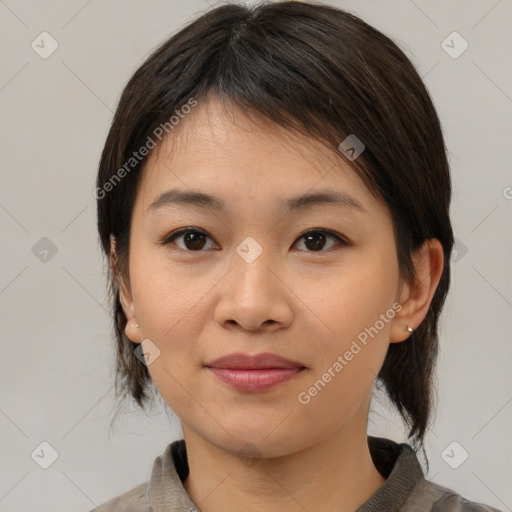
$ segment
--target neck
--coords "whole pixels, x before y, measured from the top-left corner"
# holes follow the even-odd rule
[[[184,429],[190,473],[184,485],[193,502],[204,512],[220,512],[226,510],[226,503],[232,511],[254,512],[264,510],[268,512],[295,512],[299,509],[321,512],[340,511],[354,511],[370,498],[384,484],[385,479],[374,466],[368,446],[366,431],[356,436],[351,432],[341,430],[333,435],[300,451],[276,458],[242,459],[236,454],[206,441],[195,433]]]

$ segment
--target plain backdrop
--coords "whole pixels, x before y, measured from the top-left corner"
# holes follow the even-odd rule
[[[136,406],[128,407],[109,433],[114,403],[114,345],[107,307],[104,267],[96,231],[94,187],[98,161],[120,93],[127,80],[157,45],[216,3],[210,0],[124,1],[78,0],[54,1],[0,0],[1,67],[0,78],[1,137],[0,236],[0,322],[3,350],[0,365],[0,511],[25,512],[85,511],[148,480],[154,459],[182,433],[178,418],[167,408],[155,408],[153,415],[138,414]],[[441,350],[438,367],[439,404],[436,421],[426,443],[431,468],[426,477],[471,499],[512,511],[511,260],[511,214],[512,206],[511,143],[512,78],[510,29],[512,5],[510,0],[447,1],[405,0],[333,0],[327,3],[354,12],[397,42],[421,72],[438,110],[448,147],[454,187],[451,215],[456,236],[452,286],[441,320]],[[374,400],[368,433],[404,442],[406,437],[400,421],[384,400]],[[44,57],[57,44],[55,52]]]

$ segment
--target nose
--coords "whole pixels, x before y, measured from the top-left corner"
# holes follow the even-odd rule
[[[233,257],[231,269],[222,281],[218,284],[220,296],[215,308],[214,315],[216,322],[224,328],[233,329],[237,328],[243,330],[254,332],[262,330],[266,332],[272,332],[286,327],[291,324],[293,315],[293,293],[287,284],[287,277],[284,270],[284,266],[277,264],[264,250],[254,261],[245,259],[236,252]]]

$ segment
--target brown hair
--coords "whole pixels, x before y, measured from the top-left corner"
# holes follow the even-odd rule
[[[434,401],[434,370],[438,349],[438,321],[450,283],[450,256],[453,244],[453,234],[449,216],[451,182],[441,126],[429,93],[411,62],[393,41],[354,15],[329,5],[287,1],[276,3],[262,3],[254,7],[230,3],[214,8],[186,26],[153,52],[131,78],[123,91],[101,156],[96,191],[99,235],[104,253],[109,256],[112,234],[116,241],[117,262],[108,270],[117,346],[116,391],[129,394],[143,409],[152,383],[147,368],[133,353],[138,345],[127,339],[124,330],[127,321],[119,300],[117,271],[129,285],[128,264],[130,223],[138,183],[146,158],[133,162],[133,153],[146,144],[171,117],[192,99],[206,101],[210,94],[218,97],[223,103],[262,115],[276,124],[320,141],[341,156],[338,146],[351,133],[365,144],[365,151],[355,160],[348,162],[375,196],[384,200],[392,213],[401,276],[409,282],[414,278],[413,254],[427,238],[438,238],[444,250],[444,269],[426,317],[409,339],[401,343],[391,343],[377,379],[407,424],[415,448],[422,446]]]

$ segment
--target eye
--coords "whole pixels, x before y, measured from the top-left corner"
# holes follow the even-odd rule
[[[183,239],[184,248],[178,244],[175,244],[181,249],[190,252],[199,252],[206,246],[205,240],[208,239],[213,240],[204,231],[193,228],[184,228],[167,236],[159,242],[162,245],[167,245],[181,238]]]
[[[335,233],[328,230],[317,228],[313,228],[307,230],[300,236],[298,240],[304,239],[304,245],[311,250],[307,252],[327,252],[323,249],[326,243],[326,239],[330,238],[336,240],[338,244],[344,245],[348,245],[348,242],[344,240],[341,236]]]
[[[205,248],[212,248],[207,246],[207,240],[214,240],[205,232],[196,228],[184,228],[170,234],[158,242],[162,245],[167,245],[171,243],[175,243],[179,249],[189,252],[200,252]],[[312,228],[302,233],[298,240],[304,239],[304,244],[308,252],[326,252],[324,248],[326,244],[326,240],[330,238],[336,241],[335,245],[350,245],[341,236],[329,230],[317,228]],[[181,239],[181,244],[174,242]],[[216,249],[220,248],[218,245],[214,244]]]

